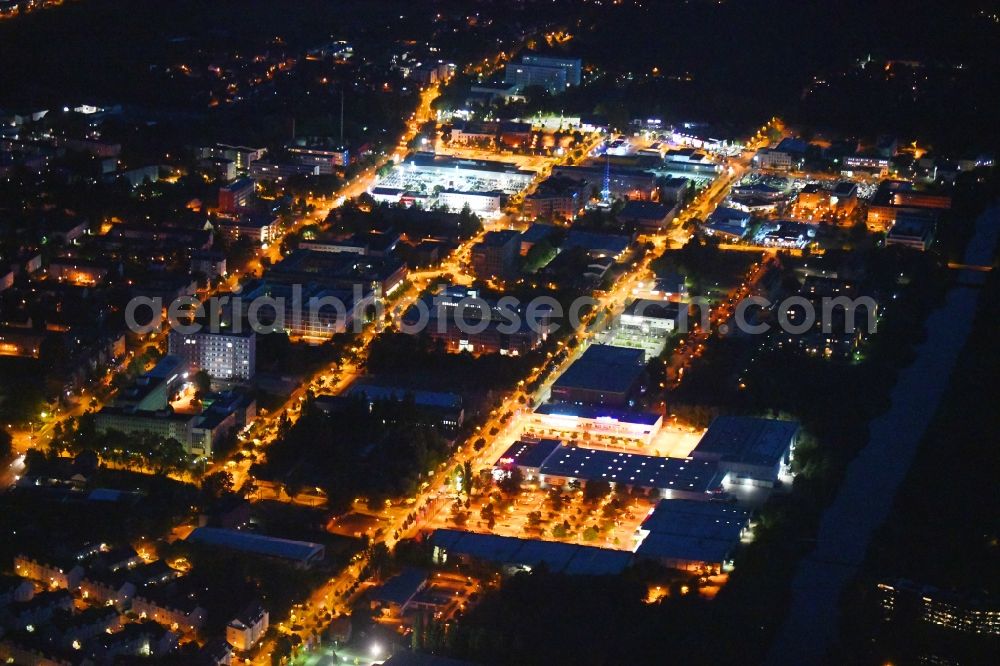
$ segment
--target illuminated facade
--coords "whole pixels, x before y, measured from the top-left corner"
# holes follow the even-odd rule
[[[214,379],[248,381],[252,379],[255,373],[256,355],[256,336],[251,330],[240,333],[214,332],[202,332],[185,334],[172,330],[169,337],[169,354],[179,356],[193,367],[205,371]]]
[[[662,415],[648,412],[634,412],[603,407],[553,404],[548,403],[540,406],[529,417],[529,429],[542,436],[578,437],[589,436],[599,436],[625,439],[648,445],[662,427]]]

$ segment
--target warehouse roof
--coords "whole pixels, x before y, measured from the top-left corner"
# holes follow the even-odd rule
[[[660,500],[641,525],[639,529],[650,533],[667,534],[704,538],[738,539],[741,531],[748,525],[750,512],[734,504],[722,502],[706,502],[678,499]]]
[[[720,416],[715,418],[691,454],[693,458],[701,460],[722,460],[769,466],[778,464],[788,454],[799,427],[799,422],[737,416]]]
[[[463,555],[497,564],[534,567],[544,564],[550,571],[574,575],[610,575],[622,572],[631,562],[632,554],[628,552],[571,544],[466,532],[444,529],[434,531],[431,538],[433,546],[441,548],[451,555]]]
[[[537,442],[516,441],[504,453],[498,461],[498,464],[507,465],[511,464],[520,467],[536,468],[541,466],[547,458],[561,446],[561,441],[552,439],[544,439]]]
[[[730,558],[731,553],[735,547],[735,542],[731,543],[723,540],[713,539],[702,539],[664,534],[651,534],[645,538],[636,551],[637,556],[655,559],[677,560],[713,564],[719,564]]]
[[[635,424],[653,426],[663,418],[660,414],[652,412],[634,411],[594,405],[574,405],[554,403],[544,403],[535,410],[535,414],[548,416],[563,417],[568,420],[575,419],[586,419]]]
[[[649,299],[640,299],[635,300],[627,306],[623,313],[628,316],[649,318],[650,319],[662,319],[677,320],[680,315],[680,306],[678,303]]]
[[[428,575],[426,571],[409,567],[399,574],[391,578],[373,592],[372,600],[377,602],[404,605],[412,599],[427,583]]]
[[[198,543],[223,547],[264,556],[290,560],[306,563],[322,558],[325,548],[322,544],[284,539],[233,530],[207,527],[198,527],[188,536],[188,540]]]
[[[668,560],[696,561],[717,564],[729,558],[749,523],[749,512],[734,505],[720,502],[702,502],[687,500],[662,500],[646,518],[639,529],[639,533],[644,535],[637,550],[637,555]]]
[[[630,389],[644,370],[645,352],[641,349],[637,349],[595,344],[589,347],[580,358],[571,365],[553,384],[553,388],[574,388],[599,391],[616,392],[624,392]]]
[[[721,487],[722,476],[715,462],[678,458],[668,458],[629,453],[567,446],[560,449],[545,462],[541,469],[541,474],[587,480],[600,480],[634,486],[691,492],[712,493]]]

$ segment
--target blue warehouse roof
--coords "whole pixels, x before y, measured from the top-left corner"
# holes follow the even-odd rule
[[[434,532],[431,538],[432,544],[452,555],[466,556],[502,565],[536,567],[544,563],[551,571],[573,575],[611,575],[621,573],[632,561],[632,553],[595,547],[545,541],[441,529]]]
[[[498,464],[511,464],[521,467],[536,468],[541,466],[562,444],[559,440],[545,439],[538,442],[529,442],[519,441],[512,444],[499,459]]]
[[[623,392],[632,387],[645,368],[645,354],[644,350],[593,344],[554,382],[553,387],[559,388],[564,387],[613,392]]]
[[[676,458],[669,458],[568,446],[559,450],[546,461],[540,470],[543,475],[580,479],[584,481],[601,480],[633,486],[690,492],[712,493],[720,489],[723,476],[715,462]]]
[[[198,527],[187,538],[193,542],[222,547],[263,556],[305,562],[321,557],[325,549],[321,544],[283,539],[233,530],[207,527]]]
[[[799,422],[737,416],[719,416],[713,420],[691,455],[696,459],[709,460],[722,460],[769,466],[778,464],[788,453],[800,426]]]

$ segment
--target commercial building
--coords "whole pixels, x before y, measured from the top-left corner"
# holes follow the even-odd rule
[[[495,278],[508,279],[516,275],[520,250],[520,233],[514,230],[488,231],[484,236],[483,240],[473,246],[471,253],[472,266],[476,276],[485,279]]]
[[[461,191],[485,191],[500,190],[507,194],[514,194],[528,188],[537,173],[533,171],[519,168],[516,164],[491,160],[466,159],[425,152],[417,152],[410,155],[377,182],[377,187],[397,189],[408,192],[431,193],[437,188]]]
[[[662,425],[662,415],[657,413],[626,410],[602,406],[580,405],[570,405],[558,403],[543,403],[529,416],[529,429],[542,436],[556,436],[567,438],[609,437],[628,440],[641,444],[649,444],[659,431]]]
[[[798,194],[795,203],[798,208],[813,211],[829,208],[831,201],[831,192],[819,183],[807,183]]]
[[[743,239],[749,231],[749,225],[752,217],[750,213],[734,208],[719,205],[709,216],[702,228],[706,235],[717,237],[723,240],[735,242]]]
[[[679,208],[677,204],[669,205],[654,202],[637,200],[632,200],[627,202],[618,214],[618,220],[623,223],[634,225],[637,230],[643,233],[656,233],[664,230],[677,215]]]
[[[625,333],[640,336],[653,336],[659,338],[665,338],[677,330],[681,316],[681,304],[672,302],[647,299],[636,299],[629,304],[622,313],[618,321],[618,329]]]
[[[643,350],[594,344],[557,379],[551,388],[551,399],[556,402],[624,407],[629,406],[639,389],[645,369],[645,359]]]
[[[783,170],[789,170],[800,167],[801,162],[797,157],[791,153],[784,150],[770,149],[760,149],[754,156],[753,161],[754,166],[764,169]]]
[[[483,217],[496,217],[500,215],[507,196],[501,190],[481,191],[462,191],[451,189],[445,189],[438,193],[438,203],[453,212],[459,212],[468,208],[470,212]]]
[[[576,248],[582,248],[594,260],[609,259],[617,262],[624,258],[633,240],[630,236],[618,234],[589,231],[577,229],[570,229],[560,249],[564,251]]]
[[[836,210],[846,215],[851,214],[857,206],[858,200],[858,188],[857,184],[849,181],[840,181],[835,186],[830,195],[830,205]]]
[[[883,155],[865,154],[851,154],[844,156],[842,160],[843,170],[848,172],[859,171],[870,172],[880,174],[888,173],[891,164],[890,158]]]
[[[722,496],[725,475],[716,463],[705,460],[660,457],[615,451],[594,449],[571,446],[563,446],[556,450],[540,467],[539,482],[542,487],[564,485],[575,482],[586,483],[592,481],[608,482],[612,486],[644,491],[655,497],[667,499],[690,499],[703,501]]]
[[[272,537],[239,531],[208,527],[198,527],[186,539],[192,542],[283,561],[302,569],[308,569],[325,559],[325,547],[320,544]]]
[[[494,464],[495,473],[504,474],[517,467],[525,480],[534,481],[540,476],[542,464],[558,449],[563,445],[559,439],[544,439],[536,441],[524,440],[514,442]]]
[[[789,467],[800,430],[799,422],[738,416],[720,416],[714,419],[691,455],[694,460],[717,463],[720,471],[725,474],[727,484],[766,487],[773,487],[783,479],[787,481],[790,475]]]
[[[259,603],[255,603],[248,606],[229,622],[226,628],[226,640],[237,652],[246,652],[253,648],[263,637],[269,627],[269,612]]]
[[[556,177],[567,178],[588,183],[594,188],[603,189],[606,175],[611,197],[621,199],[638,199],[647,200],[652,198],[657,190],[657,178],[653,173],[639,169],[625,168],[612,165],[595,165],[588,166],[554,166],[550,175]]]
[[[435,563],[444,564],[450,562],[478,562],[499,566],[507,573],[526,571],[544,565],[548,571],[568,575],[586,575],[595,576],[620,574],[631,563],[633,556],[632,552],[571,544],[467,532],[447,529],[434,530],[430,540],[433,547],[433,559]]]
[[[721,166],[703,151],[692,148],[670,149],[664,155],[663,159],[667,168],[671,170],[695,173],[713,173],[721,170]]]
[[[731,569],[734,552],[749,527],[750,515],[748,511],[729,503],[715,502],[703,502],[679,499],[666,499],[660,501],[650,512],[637,530],[635,551],[637,558],[654,560],[665,566],[681,570],[702,571],[706,570],[723,571]]]
[[[195,370],[205,370],[213,379],[226,380],[249,381],[254,377],[256,365],[256,334],[250,330],[238,333],[204,331],[186,334],[173,329],[169,334],[168,353],[180,357]]]
[[[385,582],[371,593],[370,600],[373,609],[380,609],[382,613],[387,614],[395,618],[400,618],[409,610],[417,595],[427,587],[428,581],[428,573],[422,569],[408,568]]]
[[[816,236],[816,225],[788,220],[763,223],[753,238],[755,243],[763,246],[796,249],[802,249],[811,243]]]

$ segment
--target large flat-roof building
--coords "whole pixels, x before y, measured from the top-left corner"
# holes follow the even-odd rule
[[[900,213],[923,213],[929,216],[937,216],[941,211],[951,209],[951,199],[949,195],[939,194],[917,190],[910,181],[886,180],[881,182],[869,205],[867,220],[868,227],[875,231],[884,231],[892,226]]]
[[[520,232],[512,230],[488,231],[484,236],[482,241],[474,245],[471,252],[471,259],[474,272],[479,277],[484,279],[495,278],[511,278],[516,274],[520,247]]]
[[[631,563],[633,556],[631,552],[571,544],[476,533],[447,529],[438,529],[431,536],[434,562],[445,563],[452,561],[479,561],[501,566],[507,572],[530,570],[544,564],[549,571],[571,575],[612,575],[620,573]]]
[[[705,460],[658,457],[624,452],[565,446],[554,451],[540,467],[539,481],[542,486],[558,486],[573,482],[605,481],[616,487],[620,486],[643,490],[655,496],[667,499],[684,499],[705,500],[721,496],[725,474],[721,472],[717,463]]]
[[[531,481],[538,478],[542,465],[556,450],[562,446],[562,442],[557,439],[544,439],[537,441],[518,441],[513,443],[495,463],[494,469],[503,472],[509,471],[515,467],[519,469],[524,479]]]
[[[750,512],[730,503],[716,502],[701,502],[689,500],[665,499],[658,503],[638,528],[635,535],[637,558],[652,559],[668,567],[686,570],[703,570],[707,568],[718,571],[731,569],[733,553],[749,526]]]
[[[654,173],[639,169],[595,164],[590,166],[582,165],[553,166],[551,176],[565,178],[588,183],[592,186],[598,186],[604,183],[606,174],[611,196],[622,199],[638,199],[647,200],[652,198],[657,189],[657,178]]]
[[[690,456],[695,460],[716,463],[725,475],[727,484],[772,487],[789,474],[788,470],[800,428],[799,422],[739,416],[720,416],[714,419]]]
[[[643,350],[594,344],[555,381],[551,390],[551,400],[559,402],[623,407],[630,405],[639,390],[645,367],[645,355]]]
[[[498,161],[461,158],[426,152],[417,152],[407,156],[405,160],[379,179],[376,187],[396,189],[408,192],[431,192],[437,187],[447,190],[467,192],[499,190],[506,194],[514,194],[528,188],[536,175],[534,171],[522,169],[515,164]]]
[[[600,405],[579,405],[556,403],[543,403],[531,414],[528,421],[531,431],[541,436],[554,436],[572,438],[596,436],[624,439],[641,444],[649,444],[660,430],[662,426],[662,415],[657,413],[628,410]]]
[[[322,544],[284,539],[240,531],[209,527],[198,527],[188,536],[186,540],[209,546],[213,546],[288,562],[299,568],[308,569],[325,558],[325,548]]]

